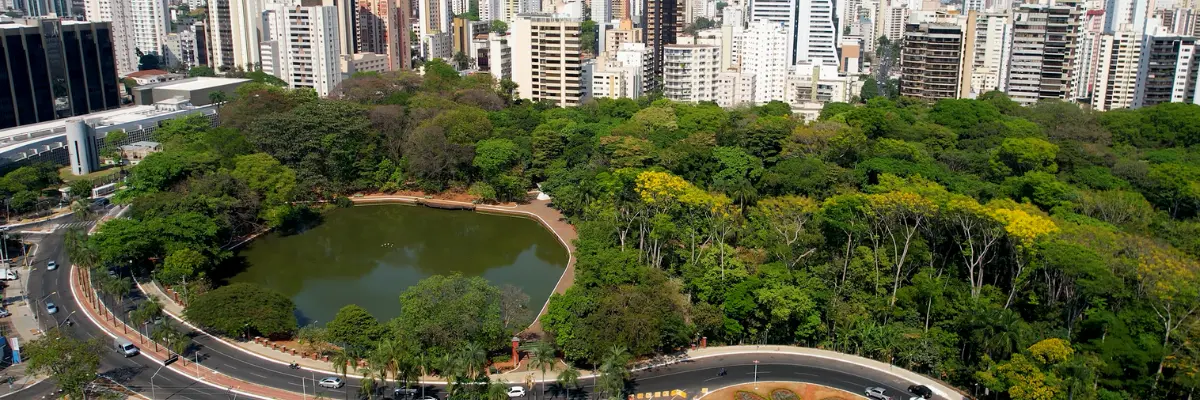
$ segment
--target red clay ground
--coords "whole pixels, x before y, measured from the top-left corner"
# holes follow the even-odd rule
[[[701,396],[705,400],[855,400],[864,399],[864,397],[845,391],[819,385],[796,382],[760,382],[736,385],[720,389]]]

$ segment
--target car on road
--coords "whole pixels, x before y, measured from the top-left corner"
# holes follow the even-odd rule
[[[399,387],[399,388],[394,389],[393,393],[393,397],[398,399],[401,398],[409,398],[414,396],[418,394],[418,389],[412,388]]]
[[[525,396],[525,389],[520,386],[513,386],[509,388],[507,393],[510,398],[514,398],[521,397]]]
[[[0,309],[0,318],[7,317],[11,315],[11,313],[6,309]]]
[[[340,378],[334,377],[326,377],[318,381],[318,385],[327,388],[340,388],[346,384]]]
[[[47,264],[47,269],[48,271],[52,271],[57,269],[57,265],[56,261],[52,260],[50,260]]]
[[[933,397],[932,390],[926,386],[922,385],[912,385],[908,387],[909,393],[916,395],[913,399],[929,399]]]
[[[868,399],[879,400],[891,400],[891,397],[885,394],[886,390],[880,387],[868,387],[865,391],[866,396]]]
[[[46,303],[46,309],[48,314],[54,314],[58,312],[58,307],[53,303]]]

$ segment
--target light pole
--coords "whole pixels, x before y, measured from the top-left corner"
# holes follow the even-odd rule
[[[58,323],[55,328],[59,328],[60,327],[69,320],[69,318],[76,312],[74,311],[73,311],[67,315],[67,316],[63,321]]]
[[[161,369],[167,365],[164,364],[158,369],[156,371],[152,376],[150,380],[152,392],[152,396],[151,397],[152,399],[156,397],[155,392],[155,390],[154,379],[161,370]]]
[[[757,371],[759,362],[758,360],[754,360],[754,382],[756,385],[757,381]]]
[[[55,291],[48,294],[39,300],[34,302],[33,307],[34,307],[33,312],[34,319],[37,320],[37,314],[38,316],[37,308],[37,304],[40,302],[44,302],[47,298],[56,294],[58,293]]]

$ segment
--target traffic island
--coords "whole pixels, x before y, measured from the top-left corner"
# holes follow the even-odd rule
[[[717,389],[700,395],[697,399],[714,400],[854,400],[865,399],[865,397],[849,392],[825,386],[799,382],[766,381],[762,382],[739,384]]]

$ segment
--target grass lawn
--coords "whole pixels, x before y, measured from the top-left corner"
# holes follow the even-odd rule
[[[99,178],[115,174],[120,170],[114,165],[103,165],[99,171],[96,171],[86,175],[79,176],[72,174],[70,166],[65,166],[59,169],[59,175],[62,180],[68,184],[75,180],[84,179],[93,180]]]

